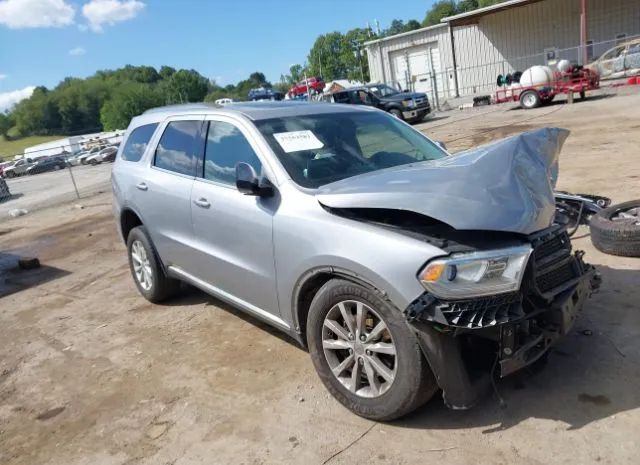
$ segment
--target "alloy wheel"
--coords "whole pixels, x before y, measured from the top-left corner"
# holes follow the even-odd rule
[[[398,367],[396,348],[387,325],[377,312],[363,302],[352,300],[345,300],[332,307],[327,314],[323,323],[322,338],[323,352],[333,374],[339,382],[351,392],[359,396],[369,398],[379,397],[389,389],[395,379]]]
[[[146,249],[145,248],[141,241],[137,240],[131,244],[131,256],[133,264],[134,272],[136,279],[142,288],[146,291],[150,290],[153,284],[153,273]]]

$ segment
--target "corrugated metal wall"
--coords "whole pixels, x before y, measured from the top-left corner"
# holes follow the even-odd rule
[[[507,10],[478,18],[478,24],[454,27],[454,36],[460,95],[493,92],[497,75],[525,69],[536,64],[545,64],[545,52],[550,49],[556,49],[556,59],[565,58],[575,62],[579,62],[580,20],[580,0],[547,0],[542,2]],[[588,0],[588,39],[594,42],[593,53],[596,57],[613,46],[617,34],[624,33],[629,37],[640,33],[640,0]]]
[[[439,51],[440,60],[439,69],[445,70],[453,66],[453,61],[448,26],[444,24],[438,26],[427,28],[410,33],[398,35],[388,39],[384,39],[367,45],[367,51],[371,81],[374,82],[385,82],[393,84],[395,72],[393,68],[391,57],[396,51],[420,48],[437,47]],[[443,94],[446,90],[438,90]]]
[[[500,12],[480,17],[475,24],[453,27],[458,75],[459,95],[484,94],[494,92],[497,75],[525,69],[536,64],[545,64],[547,50],[555,51],[556,59],[565,58],[575,62],[580,61],[579,47],[580,35],[580,0],[546,0],[529,5],[511,8]],[[640,34],[640,0],[588,0],[588,39],[593,42],[589,52],[593,57],[597,57],[615,45],[616,36],[623,33],[629,38]],[[441,58],[441,68],[444,74],[453,66],[453,59],[448,26],[444,26],[402,35],[368,45],[367,50],[372,81],[393,81],[393,71],[390,58],[391,52],[437,42]],[[451,81],[445,75],[442,80],[447,83]],[[382,68],[380,54],[384,65]]]

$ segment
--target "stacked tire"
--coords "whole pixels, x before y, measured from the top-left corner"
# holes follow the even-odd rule
[[[614,255],[632,257],[640,257],[640,199],[611,206],[602,210],[592,217],[590,222],[591,240],[594,246],[599,250],[605,253]]]

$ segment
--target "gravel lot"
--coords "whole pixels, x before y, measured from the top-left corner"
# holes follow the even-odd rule
[[[20,273],[6,272],[0,292],[0,464],[260,464],[449,463],[535,464],[568,463],[637,464],[640,453],[640,260],[599,254],[590,244],[587,228],[579,230],[573,243],[601,271],[604,281],[601,291],[589,301],[573,332],[554,349],[544,370],[502,380],[497,387],[505,402],[504,408],[491,396],[471,411],[447,411],[439,397],[402,421],[382,425],[352,415],[329,396],[314,373],[307,353],[284,336],[203,293],[190,289],[166,305],[150,305],[137,294],[127,266],[124,246],[115,233],[108,192],[82,200],[83,209],[75,208],[76,201],[10,220],[0,211],[0,275],[16,255],[38,255],[44,266],[39,270]],[[572,105],[559,104],[526,112],[503,106],[445,113],[418,126],[454,151],[535,127],[560,126],[573,130],[561,157],[560,188],[610,196],[617,202],[639,198],[640,92],[625,88],[619,95],[599,97]],[[53,193],[27,191],[30,180],[15,180],[10,188],[24,188],[25,195],[0,207]],[[76,171],[108,180],[105,166]],[[55,187],[66,173],[35,176]]]

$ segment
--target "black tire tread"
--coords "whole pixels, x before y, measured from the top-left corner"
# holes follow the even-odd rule
[[[640,257],[640,226],[618,223],[611,220],[611,217],[618,211],[640,206],[640,200],[634,200],[610,206],[602,210],[591,218],[590,223],[591,240],[594,247],[604,253],[621,256],[636,257]]]

